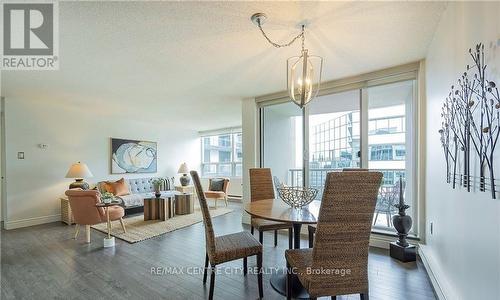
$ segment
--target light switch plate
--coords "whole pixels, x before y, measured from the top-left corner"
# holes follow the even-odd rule
[[[24,153],[25,152],[18,152],[17,157],[19,159],[24,159],[25,158]]]

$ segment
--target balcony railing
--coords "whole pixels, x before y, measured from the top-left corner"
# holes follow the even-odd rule
[[[310,168],[309,171],[309,186],[317,188],[322,190],[325,182],[327,173],[337,171],[342,171],[342,168]],[[384,175],[382,186],[393,186],[399,178],[399,175],[401,175],[405,178],[405,169],[379,169],[375,171],[381,171]],[[303,169],[289,169],[289,176],[286,181],[288,185],[293,186],[303,186]]]

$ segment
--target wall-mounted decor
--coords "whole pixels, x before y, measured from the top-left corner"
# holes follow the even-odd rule
[[[453,188],[457,187],[457,183],[465,188],[470,192],[475,185],[481,192],[490,191],[492,198],[496,200],[496,193],[499,185],[495,176],[495,162],[499,166],[495,158],[498,154],[498,144],[500,133],[500,97],[498,88],[488,72],[485,62],[484,45],[479,43],[474,50],[469,49],[473,64],[466,66],[466,70],[458,80],[457,84],[451,86],[451,90],[446,98],[441,112],[442,126],[439,131],[445,158],[447,174],[447,182],[452,184]],[[471,160],[477,160],[478,164],[477,171],[471,170]]]
[[[153,173],[157,172],[157,142],[120,139],[111,138],[111,174],[136,173]]]

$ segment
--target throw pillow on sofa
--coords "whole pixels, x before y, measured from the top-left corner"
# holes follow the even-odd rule
[[[125,182],[124,177],[119,180],[114,182],[106,181],[103,186],[106,191],[112,193],[116,196],[122,196],[129,195],[129,190],[127,185]]]
[[[213,179],[211,180],[209,190],[212,191],[223,191],[224,187],[225,179],[221,178],[216,178],[218,179]]]

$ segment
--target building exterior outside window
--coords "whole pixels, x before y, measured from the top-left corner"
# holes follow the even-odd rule
[[[366,168],[383,173],[382,187],[378,196],[374,217],[373,226],[383,230],[392,230],[391,216],[398,211],[393,205],[399,198],[397,185],[400,178],[405,186],[403,196],[407,204],[412,207],[406,212],[417,219],[418,201],[415,197],[415,146],[416,130],[414,117],[415,101],[415,80],[411,79],[319,96],[305,111],[299,111],[287,103],[271,104],[265,105],[260,109],[261,125],[261,165],[272,169],[274,176],[287,185],[301,187],[305,185],[316,188],[319,192],[316,200],[321,200],[327,173],[334,171],[340,171],[345,168]],[[385,214],[385,218],[377,217]]]
[[[358,152],[360,148],[360,141],[359,130],[352,130],[359,127],[359,112],[350,112],[315,126],[311,133],[313,140],[312,154],[310,164],[310,186],[322,190],[326,177],[327,172],[333,170],[340,170],[344,168],[360,168],[360,160]],[[404,133],[405,115],[398,115],[380,119],[369,120],[369,138],[376,140],[378,144],[370,144],[368,149],[370,165],[370,169],[378,169],[384,174],[383,185],[391,186],[396,183],[400,175],[404,177],[405,171],[405,144]],[[318,199],[322,198],[320,192]]]
[[[309,164],[310,168],[310,175],[309,182],[311,187],[316,187],[322,190],[326,177],[326,172],[330,170],[336,170],[346,168],[360,168],[360,160],[358,156],[358,152],[360,148],[359,125],[360,121],[359,112],[351,112],[314,126],[311,133],[313,141],[312,148],[312,158]],[[353,129],[358,127],[358,131]],[[318,195],[319,200],[322,195]]]
[[[235,132],[231,133],[228,133],[201,137],[202,155],[202,163],[201,168],[202,172],[202,176],[209,177],[214,177],[218,176],[223,177],[241,177],[242,173],[242,136],[241,132]]]

